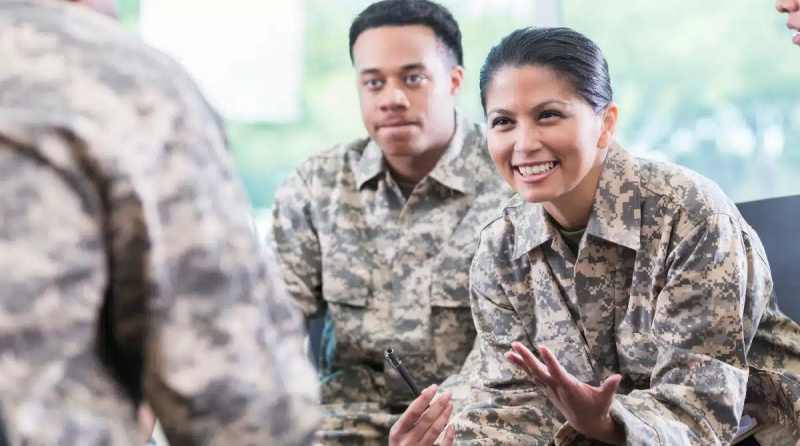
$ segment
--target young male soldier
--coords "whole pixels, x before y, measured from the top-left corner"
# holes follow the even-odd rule
[[[396,349],[406,367],[423,389],[436,383],[443,392],[417,424],[417,419],[435,394],[434,388],[424,392],[416,406],[392,432],[392,443],[430,443],[441,431],[454,405],[447,403],[451,392],[456,407],[468,398],[467,370],[460,374],[474,343],[475,331],[470,313],[468,272],[482,224],[511,194],[496,174],[485,147],[485,132],[456,111],[455,100],[464,76],[460,29],[452,16],[443,6],[424,0],[386,0],[372,4],[356,17],[350,29],[350,53],[356,72],[362,117],[369,137],[332,147],[302,163],[278,193],[274,206],[274,246],[288,289],[308,319],[326,314],[320,366],[325,416],[318,440],[326,444],[386,444],[390,429],[413,398],[405,384],[384,360],[385,349]]]
[[[317,426],[317,384],[302,351],[302,324],[289,299],[281,298],[272,291],[258,241],[249,224],[250,207],[240,182],[236,179],[220,121],[180,66],[126,33],[120,25],[84,6],[114,16],[114,0],[85,0],[86,6],[58,0],[0,0],[0,281],[0,398],[6,443],[48,445],[141,445],[136,416],[139,403],[148,400],[172,445],[295,445],[310,442]]]

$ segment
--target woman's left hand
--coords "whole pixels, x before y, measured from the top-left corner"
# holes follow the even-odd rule
[[[544,364],[529,350],[519,342],[512,345],[513,350],[506,353],[507,359],[521,367],[536,386],[541,389],[567,420],[571,426],[586,437],[614,445],[621,445],[625,443],[625,435],[624,428],[610,416],[610,408],[621,379],[621,375],[614,375],[605,380],[599,388],[581,382],[563,368],[551,352],[544,347],[539,348]]]

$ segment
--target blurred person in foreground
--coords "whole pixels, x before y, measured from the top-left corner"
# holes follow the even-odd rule
[[[10,444],[142,445],[136,410],[147,400],[172,446],[198,444],[249,444],[294,445],[310,442],[318,421],[317,388],[312,369],[302,353],[302,321],[290,301],[274,292],[257,239],[249,224],[251,208],[234,170],[220,119],[178,64],[140,42],[107,16],[117,15],[113,0],[74,2],[51,0],[0,0],[0,271],[0,391],[6,435]]]
[[[800,327],[779,311],[765,252],[759,238],[716,184],[696,173],[676,165],[635,158],[614,141],[619,108],[614,104],[607,64],[599,48],[588,38],[568,28],[528,28],[514,31],[491,50],[481,71],[480,90],[489,128],[488,148],[499,172],[518,194],[483,231],[471,272],[472,302],[481,355],[473,383],[475,403],[454,420],[458,445],[580,445],[584,444],[641,445],[726,445],[735,439],[777,446],[794,445],[800,435]],[[744,414],[756,420],[755,426],[741,423]]]
[[[469,306],[468,275],[480,228],[499,205],[512,194],[494,170],[485,145],[485,130],[458,112],[455,103],[464,75],[461,33],[453,15],[442,6],[426,0],[387,0],[373,3],[356,17],[350,29],[350,54],[355,69],[360,106],[367,137],[331,147],[302,163],[277,194],[274,206],[273,247],[289,291],[307,318],[326,316],[319,362],[324,419],[318,440],[324,444],[418,444],[431,444],[444,428],[448,418],[468,397],[469,355],[474,345],[475,331]],[[415,380],[425,389],[416,401],[394,369],[384,362],[384,350],[395,349]]]

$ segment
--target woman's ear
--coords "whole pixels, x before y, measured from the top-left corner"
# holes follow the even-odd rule
[[[618,109],[615,103],[612,102],[606,107],[603,118],[603,122],[600,136],[597,145],[598,148],[608,148],[613,141],[616,128]]]

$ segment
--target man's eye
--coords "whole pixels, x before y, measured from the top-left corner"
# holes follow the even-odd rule
[[[378,79],[369,79],[364,82],[364,86],[365,86],[370,89],[374,89],[379,88],[383,85],[382,81]]]
[[[424,77],[421,75],[417,74],[413,74],[406,77],[406,83],[409,84],[417,84],[423,81]]]

